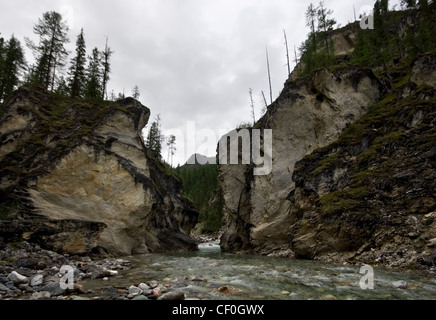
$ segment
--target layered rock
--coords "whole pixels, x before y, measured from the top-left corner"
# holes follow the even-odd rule
[[[76,101],[56,98],[38,88],[21,88],[6,104],[6,111],[0,122],[0,159],[2,166],[0,192],[9,197],[21,197],[21,212],[25,201],[27,210],[55,221],[72,221],[102,223],[107,227],[96,236],[97,243],[111,252],[127,254],[139,252],[151,252],[195,249],[196,245],[188,235],[191,228],[195,226],[198,215],[190,202],[182,197],[181,183],[151,150],[145,148],[141,133],[149,118],[150,110],[134,99],[128,98],[117,103]]]
[[[225,210],[230,219],[228,229],[222,237],[221,245],[225,251],[253,250],[256,252],[268,254],[281,248],[285,250],[289,249],[289,238],[296,219],[290,199],[295,189],[295,183],[292,179],[295,164],[316,149],[327,145],[337,139],[340,133],[367,111],[368,107],[380,98],[383,89],[372,72],[355,67],[351,67],[332,72],[326,69],[321,69],[302,79],[287,82],[280,96],[269,108],[267,113],[261,121],[260,129],[272,129],[273,136],[272,145],[272,172],[267,176],[253,176],[253,165],[219,165],[220,181],[225,202]]]
[[[380,83],[372,73],[356,67],[348,67],[331,72],[325,69],[316,71],[302,79],[287,82],[282,93],[261,121],[259,129],[273,129],[273,162],[271,175],[253,176],[254,165],[220,165],[220,182],[223,190],[226,213],[230,220],[220,244],[224,250],[234,252],[249,252],[290,257],[336,261],[361,261],[399,266],[406,266],[415,262],[431,263],[430,257],[436,245],[435,198],[435,116],[434,112],[435,98],[434,76],[436,56],[424,55],[409,68],[409,82],[399,87],[399,95],[386,95]],[[402,75],[399,83],[404,83]]]

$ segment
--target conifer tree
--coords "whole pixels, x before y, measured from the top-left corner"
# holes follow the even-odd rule
[[[26,66],[24,51],[19,40],[12,36],[8,42],[4,44],[4,39],[0,44],[0,101],[4,100],[7,97],[15,90],[19,83],[21,75],[24,70]]]
[[[92,52],[91,56],[87,57],[89,62],[86,74],[85,97],[91,99],[101,99],[102,95],[102,81],[101,83],[102,75],[100,53],[98,48],[94,48]]]
[[[161,156],[162,146],[163,136],[161,132],[161,127],[160,123],[161,119],[159,114],[156,118],[152,123],[150,127],[146,141],[146,147],[154,151],[160,158]]]
[[[316,30],[315,26],[316,24],[317,10],[314,6],[312,2],[308,7],[306,11],[306,24],[310,29],[310,33],[309,38],[311,39],[313,47],[314,52],[316,52],[317,48],[316,35]]]
[[[33,71],[33,81],[40,83],[47,89],[51,88],[53,90],[56,78],[56,73],[60,67],[64,66],[65,60],[68,54],[65,46],[69,41],[67,34],[69,29],[61,14],[54,11],[43,13],[43,16],[33,28],[35,34],[39,36],[39,44],[35,45],[31,40],[26,39],[27,45],[31,48],[34,53],[36,62],[36,66]]]
[[[332,30],[333,26],[337,23],[336,22],[333,18],[330,18],[333,12],[332,10],[328,10],[325,6],[323,2],[321,1],[318,8],[317,7],[318,26],[318,30],[322,32],[324,35],[325,47],[327,52],[327,56],[329,60],[330,58],[330,48],[328,38],[328,31]]]
[[[86,77],[85,69],[86,67],[86,47],[83,29],[81,29],[81,33],[78,35],[76,43],[76,55],[71,61],[71,65],[69,71],[69,77],[68,86],[71,98],[79,98],[83,96],[85,87]]]
[[[139,88],[136,84],[132,90],[132,97],[137,100],[139,100],[140,94]]]

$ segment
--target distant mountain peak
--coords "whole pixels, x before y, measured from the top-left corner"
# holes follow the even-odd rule
[[[196,164],[199,165],[216,164],[216,158],[214,157],[209,157],[199,154],[195,153],[197,154],[190,155],[192,156],[187,160],[186,165],[192,165]]]

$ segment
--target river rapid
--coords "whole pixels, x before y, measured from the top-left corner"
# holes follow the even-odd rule
[[[414,271],[404,271],[373,268],[374,277],[370,278],[370,273],[359,266],[328,264],[316,261],[295,260],[251,255],[237,255],[221,252],[218,242],[202,243],[197,252],[134,255],[122,258],[132,262],[132,268],[120,271],[118,276],[112,277],[105,281],[98,279],[85,281],[86,288],[117,287],[125,287],[153,280],[159,282],[162,287],[169,290],[177,290],[185,293],[186,299],[217,300],[375,300],[436,300],[436,275]],[[370,284],[373,279],[373,290]]]

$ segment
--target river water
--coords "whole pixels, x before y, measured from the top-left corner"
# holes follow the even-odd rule
[[[227,254],[221,252],[218,242],[200,244],[198,251],[166,254],[148,254],[122,257],[133,262],[133,268],[121,271],[118,276],[110,278],[107,282],[100,279],[88,281],[85,287],[112,286],[121,286],[128,287],[132,284],[155,280],[170,290],[182,290],[186,295],[187,299],[230,300],[325,300],[331,299],[346,300],[436,300],[436,276],[414,271],[396,271],[374,268],[373,289],[362,289],[360,284],[362,276],[368,276],[368,272],[360,273],[360,267],[330,264],[314,261],[294,260],[259,256]],[[370,285],[367,280],[363,284]],[[405,281],[400,286],[399,281]]]

